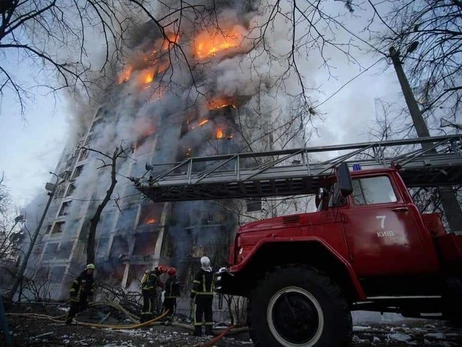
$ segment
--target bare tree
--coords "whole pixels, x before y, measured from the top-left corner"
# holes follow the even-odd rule
[[[461,108],[462,94],[462,67],[460,63],[462,59],[462,2],[458,0],[424,0],[415,1],[389,0],[390,12],[381,18],[388,28],[387,33],[379,36],[385,50],[394,45],[399,50],[401,58],[418,95],[418,101],[421,106],[422,112],[427,119],[432,116],[438,118],[445,116],[455,120]],[[378,9],[369,1],[376,11]]]
[[[24,221],[24,216],[20,215],[13,217],[12,201],[9,193],[4,183],[4,174],[0,178],[0,261],[5,260],[14,260],[14,254],[17,247],[16,247],[22,236],[22,233],[19,227]]]
[[[97,168],[100,169],[110,168],[110,184],[102,201],[100,202],[90,220],[89,231],[87,241],[87,263],[94,263],[95,259],[95,250],[96,230],[103,211],[106,206],[112,198],[113,193],[117,183],[117,165],[119,160],[127,158],[127,154],[125,148],[121,145],[114,149],[111,155],[101,151],[90,147],[84,146],[79,147],[83,150],[93,152],[101,156],[97,159],[103,164]]]
[[[71,88],[75,91],[84,91],[87,97],[92,97],[97,90],[107,87],[108,83],[101,83],[101,78],[95,79],[95,73],[106,75],[114,82],[115,72],[123,62],[123,48],[134,44],[134,31],[151,19],[150,25],[156,27],[161,36],[173,44],[171,40],[164,29],[172,14],[168,14],[159,20],[155,19],[151,14],[152,10],[144,1],[139,2],[134,0],[127,2],[120,0],[35,0],[31,1],[5,0],[0,3],[0,54],[1,58],[0,69],[0,96],[10,91],[18,103],[21,114],[24,114],[27,99],[31,96],[31,87],[42,87],[55,92],[65,88]],[[18,64],[32,66],[39,71],[46,82],[36,81],[32,75],[26,79],[18,75]],[[101,52],[95,51],[95,47],[103,50],[103,58],[98,58]]]

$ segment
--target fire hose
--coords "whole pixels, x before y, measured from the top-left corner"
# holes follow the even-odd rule
[[[99,324],[83,322],[75,320],[77,325],[79,325],[99,328],[120,329],[126,330],[129,329],[135,329],[152,325],[167,315],[169,311],[167,310],[160,315],[146,322],[126,325],[121,325]],[[32,317],[40,319],[47,319],[56,323],[63,323],[62,319],[67,315],[65,314],[58,316],[50,316],[45,314],[31,313],[7,313],[7,316],[17,316]],[[233,324],[224,330],[218,335],[203,343],[195,346],[196,347],[210,347],[220,340],[233,329],[235,328]],[[97,306],[108,305],[121,310],[124,313],[133,321],[135,316],[131,314],[116,303],[108,302],[94,302],[88,306]],[[172,324],[184,328],[190,329],[192,328],[184,324]],[[235,331],[238,332],[239,328]]]
[[[157,321],[163,318],[169,313],[168,309],[160,315],[148,321],[141,323],[126,325],[118,325],[100,324],[81,322],[76,320],[76,324],[86,326],[96,327],[100,328],[121,329],[134,329],[151,325]],[[63,323],[63,321],[58,318],[62,318],[66,315],[55,316],[51,316],[43,314],[25,313],[7,313],[7,315],[15,316],[19,316],[34,317],[40,319],[47,319],[57,323]]]
[[[227,334],[230,330],[234,328],[234,325],[232,325],[228,327],[218,335],[210,340],[202,344],[197,346],[198,347],[210,347],[212,346]]]

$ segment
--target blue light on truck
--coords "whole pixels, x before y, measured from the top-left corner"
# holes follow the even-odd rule
[[[361,171],[362,169],[360,164],[353,164],[353,171]]]

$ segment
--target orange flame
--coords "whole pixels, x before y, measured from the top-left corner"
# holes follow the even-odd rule
[[[239,39],[243,36],[235,30],[231,30],[229,33],[217,32],[212,33],[208,32],[203,32],[198,35],[195,39],[195,54],[199,59],[203,59],[209,56],[212,56],[220,52],[231,48],[238,47],[239,43]]]
[[[218,98],[210,101],[208,106],[209,110],[217,109],[222,108],[229,106],[233,107],[234,109],[236,106],[234,101],[232,98],[228,98],[222,97],[223,98]]]
[[[221,129],[217,129],[216,134],[216,138],[218,139],[222,139],[224,136],[224,134],[222,130]]]
[[[149,69],[142,72],[141,77],[141,81],[145,84],[147,84],[153,82],[154,78],[154,71],[151,70],[153,69]]]
[[[204,125],[205,124],[210,120],[207,119],[205,119],[201,121],[197,124],[200,126]]]
[[[151,124],[146,125],[146,123],[141,131],[141,135],[142,137],[146,137],[152,134],[157,130],[155,126]]]
[[[128,66],[124,68],[124,69],[119,76],[118,81],[119,84],[121,84],[129,80],[130,77],[133,71],[133,67],[132,66]]]
[[[153,224],[157,221],[156,220],[155,218],[151,218],[147,220],[146,223],[146,224],[150,225],[148,224]]]

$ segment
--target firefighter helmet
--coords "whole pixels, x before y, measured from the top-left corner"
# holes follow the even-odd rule
[[[206,268],[210,267],[210,259],[208,257],[204,256],[200,259],[201,265],[202,267]]]
[[[95,270],[95,265],[91,263],[89,263],[88,265],[87,263],[85,270]]]
[[[176,275],[176,269],[174,267],[170,267],[172,268],[169,268],[167,272],[169,276],[173,276]]]
[[[162,274],[167,272],[167,267],[164,265],[159,265],[157,268],[159,272],[160,273]]]

